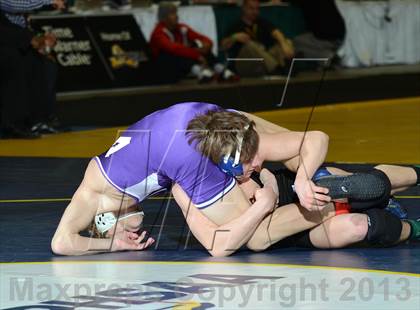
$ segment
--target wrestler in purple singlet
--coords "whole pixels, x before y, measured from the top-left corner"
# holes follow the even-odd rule
[[[186,129],[190,120],[210,110],[224,110],[220,107],[212,104],[193,102],[188,102],[174,105],[166,109],[155,112],[142,119],[125,130],[107,152],[100,155],[95,158],[103,174],[110,183],[120,191],[125,193],[140,201],[153,194],[171,187],[172,183],[179,184],[198,208],[204,208],[212,204],[234,187],[236,180],[224,173],[213,163],[194,149],[195,144],[189,145]]]

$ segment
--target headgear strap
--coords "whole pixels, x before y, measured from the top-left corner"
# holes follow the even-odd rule
[[[117,219],[113,213],[114,212],[107,212],[105,213],[97,214],[95,217],[95,223],[96,227],[101,234],[105,233],[106,232],[110,229],[117,223]],[[129,218],[130,217],[135,215],[139,215],[144,216],[144,212],[142,211],[138,211],[134,212],[131,212],[123,215],[118,218],[118,221]]]

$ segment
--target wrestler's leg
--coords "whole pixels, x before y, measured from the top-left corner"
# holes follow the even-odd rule
[[[336,175],[350,175],[353,174],[349,172],[339,168],[333,167],[329,167],[327,166],[326,168],[331,174]]]
[[[329,218],[321,212],[310,212],[304,216],[305,210],[299,210],[299,205],[294,207],[287,206],[285,210],[278,209],[273,214],[270,222],[268,218],[263,221],[250,240],[248,245],[251,249],[258,250],[263,250],[268,246],[290,235],[293,228],[297,228],[295,232],[301,231],[310,224],[301,218],[302,216],[314,224],[313,216],[317,217],[316,221],[322,222]],[[328,220],[324,224],[317,227],[310,233],[314,235],[315,241],[321,247],[341,247],[361,241],[366,236],[367,226],[367,216],[363,214],[346,214],[339,217],[333,217]],[[377,167],[385,173],[388,172],[393,180],[395,185],[400,184],[414,185],[417,179],[413,180],[416,174],[412,168],[384,165]],[[349,175],[350,173],[341,169],[328,166],[328,170],[333,174],[338,175]],[[407,233],[410,229],[408,223],[403,222],[402,237],[407,239]],[[397,183],[397,176],[400,173],[406,176]],[[326,235],[329,229],[332,237],[330,241]],[[277,219],[277,215],[284,216],[282,219]],[[282,226],[272,225],[279,222]],[[252,191],[248,185],[246,191]],[[335,210],[332,206],[330,210]],[[247,197],[251,196],[248,192]]]
[[[353,213],[339,215],[327,220],[320,225],[312,229],[309,233],[310,244],[315,247],[323,249],[332,248],[341,248],[363,241],[367,239],[369,229],[373,229],[368,224],[368,214]],[[394,237],[397,241],[390,244],[386,244],[387,247],[409,239],[411,230],[410,224],[405,221],[401,221],[401,228],[395,228]],[[379,229],[375,226],[374,230],[380,231],[389,228],[389,224],[386,220],[380,223],[375,223],[376,226],[382,225]],[[378,242],[378,236],[374,236],[374,240],[371,242]],[[379,240],[382,237],[379,231]],[[400,220],[398,219],[390,219],[393,221]]]
[[[384,172],[388,177],[391,183],[392,190],[391,194],[395,194],[393,193],[404,190],[408,188],[417,184],[418,183],[417,176],[416,172],[413,167],[402,166],[390,165],[380,164],[382,165],[375,166],[375,168]]]
[[[310,240],[316,248],[338,248],[347,246],[364,240],[366,236],[368,227],[366,214],[353,213],[340,215],[327,220],[323,224],[318,226],[310,231]],[[380,165],[375,168],[384,172],[390,180],[393,188],[394,188],[393,192],[404,189],[400,186],[411,186],[415,184],[416,180],[416,174],[412,168],[408,167],[385,165]],[[401,232],[400,241],[408,239],[410,232],[410,226],[407,222],[403,222]],[[351,173],[341,169],[333,167],[327,167],[328,171],[335,175],[349,175]]]
[[[373,208],[386,208],[391,212],[401,218],[407,218],[407,212],[401,207],[397,201],[393,199],[392,195],[409,187],[419,183],[418,179],[420,174],[420,169],[417,167],[409,167],[390,165],[378,165],[368,173],[376,176],[380,182],[384,185],[382,194],[374,199],[364,200],[350,199],[349,202],[353,211],[358,212]],[[326,167],[331,173],[336,175],[349,174],[342,169]]]
[[[333,204],[329,204],[320,211],[310,211],[295,204],[289,204],[276,209],[273,213],[265,218],[258,227],[253,235],[246,245],[251,249],[257,251],[261,251],[267,248],[271,245],[287,237],[315,226],[335,215],[335,210]],[[239,208],[219,208],[216,206],[207,208],[202,211],[207,217],[218,225],[222,225],[238,217],[246,211]]]
[[[276,209],[273,213],[265,218],[258,227],[249,241],[247,245],[250,249],[257,251],[261,251],[267,248],[271,245],[287,237],[311,228],[321,223],[327,219],[335,215],[335,208],[333,204],[329,204],[318,211],[309,211],[296,204],[289,204]],[[224,206],[221,208],[216,205],[201,210],[207,217],[218,225],[222,225],[239,217],[249,207],[240,207],[233,205],[229,207]],[[259,188],[256,183],[253,188]],[[249,185],[248,191],[252,191]],[[249,192],[246,196],[249,197]]]
[[[352,213],[354,214],[345,214],[339,215],[326,221],[321,225],[318,226],[311,230],[309,234],[311,243],[314,247],[323,249],[330,248],[341,248],[364,240],[368,230],[367,217],[365,214]]]
[[[330,203],[322,209],[315,211],[309,211],[297,204],[289,204],[276,209],[272,214],[263,220],[255,232],[252,238],[248,241],[247,246],[250,249],[254,251],[261,251],[266,249],[277,242],[287,237],[318,225],[323,222],[335,216],[335,209],[334,204]]]
[[[413,167],[402,166],[381,164],[374,167],[374,169],[380,170],[386,174],[390,181],[392,189],[391,194],[393,194],[396,192],[404,190],[408,188],[417,184],[418,182],[418,177]],[[327,167],[327,170],[331,173],[335,175],[350,175],[351,173],[341,169],[334,167]]]
[[[303,239],[309,238],[309,241],[305,241],[315,248],[340,248],[362,241],[366,236],[368,227],[367,224],[367,216],[364,214],[352,213],[354,214],[344,214],[338,215],[326,220],[326,221],[312,229],[307,233],[310,235]],[[342,169],[334,167],[325,167],[332,175],[350,175],[351,173]]]

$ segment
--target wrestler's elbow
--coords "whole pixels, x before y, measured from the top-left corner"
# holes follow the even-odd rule
[[[53,238],[51,242],[51,249],[54,254],[59,255],[67,255],[69,254],[65,254],[68,252],[65,245],[61,240],[57,238]]]
[[[313,140],[318,142],[319,143],[323,145],[328,145],[329,141],[329,135],[322,131],[311,131],[310,134],[312,136]]]
[[[214,257],[226,257],[234,253],[234,250],[231,250],[231,247],[226,245],[228,244],[225,242],[220,242],[216,245],[215,245],[210,249],[207,251]]]
[[[309,131],[311,132],[307,132],[304,144],[303,153],[304,154],[324,154],[328,151],[329,141],[329,136],[325,133],[321,131]]]
[[[232,254],[234,252],[232,251],[228,251],[224,249],[212,249],[214,250],[209,250],[209,253],[214,257],[226,257]]]
[[[73,255],[72,246],[71,247],[71,242],[68,241],[68,238],[66,238],[60,234],[56,233],[53,238],[51,242],[51,249],[54,254],[59,255]]]
[[[271,245],[270,241],[266,238],[264,238],[257,236],[254,235],[247,243],[246,245],[248,249],[254,252],[260,252],[265,250]]]

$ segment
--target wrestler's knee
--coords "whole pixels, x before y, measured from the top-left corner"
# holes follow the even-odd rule
[[[270,240],[268,235],[267,237],[267,231],[265,235],[256,231],[249,241],[248,241],[246,245],[248,249],[255,252],[259,252],[263,251],[268,248],[271,245]]]
[[[356,242],[364,240],[367,234],[368,230],[368,224],[367,215],[363,214],[352,214],[345,223],[345,230],[344,230],[349,236],[353,242]]]
[[[388,169],[389,165],[384,164],[380,164],[378,165],[377,165],[373,168],[379,170],[380,170],[384,172]]]

